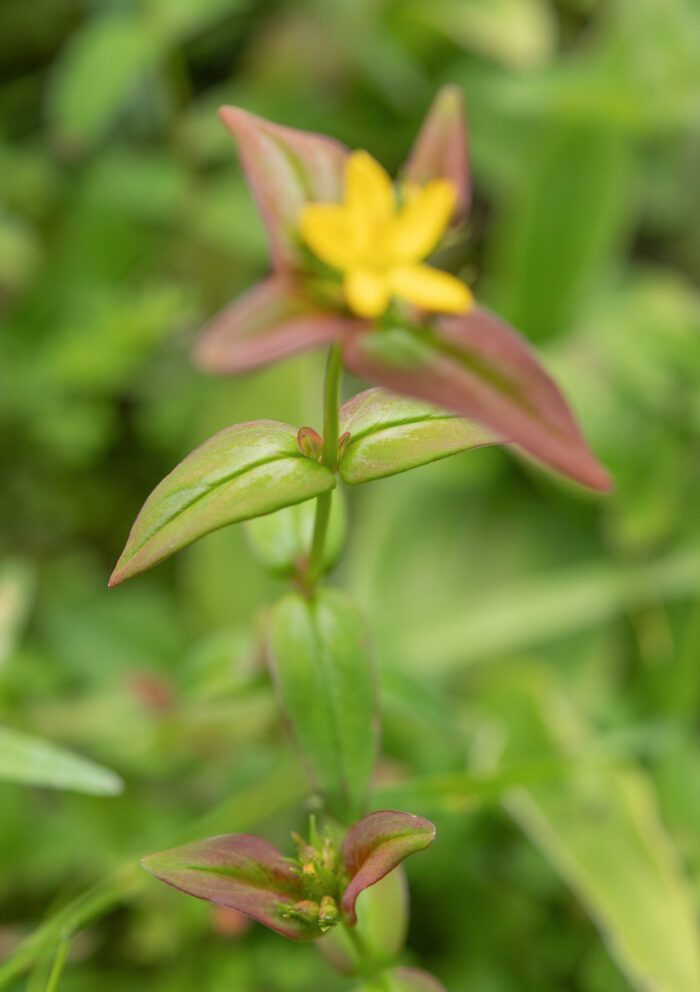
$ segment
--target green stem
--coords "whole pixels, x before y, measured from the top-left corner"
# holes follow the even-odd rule
[[[69,947],[69,938],[64,936],[59,943],[54,959],[50,974],[46,985],[45,992],[55,992],[66,960]]]
[[[356,956],[358,971],[369,985],[378,992],[388,987],[388,981],[385,972],[386,963],[379,964],[368,948],[365,941],[355,927],[351,927],[343,921],[343,929],[353,947]]]
[[[306,575],[306,581],[309,587],[313,588],[323,572],[323,562],[326,537],[332,501],[332,490],[320,495],[317,499],[315,522],[308,569]]]
[[[341,353],[340,346],[337,342],[330,347],[327,361],[324,388],[324,436],[322,458],[325,465],[332,469],[336,468],[339,430],[339,420],[338,399],[341,368]]]
[[[324,389],[324,429],[322,455],[323,464],[335,471],[337,464],[339,425],[338,400],[340,376],[342,370],[340,345],[336,343],[330,347],[326,367]],[[332,500],[332,490],[320,495],[317,499],[315,522],[308,568],[305,578],[307,585],[313,588],[323,572],[323,560]]]

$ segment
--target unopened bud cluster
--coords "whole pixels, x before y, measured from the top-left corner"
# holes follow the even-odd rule
[[[296,858],[290,859],[301,882],[305,898],[294,903],[280,906],[280,915],[286,919],[295,919],[324,933],[341,921],[340,899],[348,880],[346,867],[330,836],[319,837],[312,818],[309,843],[298,834],[293,834],[298,853]]]

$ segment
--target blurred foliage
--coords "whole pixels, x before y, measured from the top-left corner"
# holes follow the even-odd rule
[[[136,856],[183,839],[231,830],[265,832],[278,844],[305,820],[303,790],[258,649],[261,615],[285,584],[262,573],[238,528],[218,532],[152,573],[108,594],[105,583],[143,498],[180,457],[217,429],[260,416],[319,426],[321,355],[304,357],[244,380],[211,382],[192,370],[187,353],[205,316],[266,271],[266,244],[232,147],[214,112],[221,102],[238,104],[289,125],[327,132],[398,167],[435,89],[448,80],[463,86],[469,108],[476,197],[467,242],[452,247],[450,260],[482,297],[535,340],[565,387],[597,452],[616,476],[616,493],[594,500],[497,449],[482,449],[348,493],[350,543],[336,575],[360,599],[375,629],[385,736],[374,804],[394,802],[437,821],[438,842],[408,870],[413,898],[411,949],[454,992],[697,992],[700,889],[700,515],[700,294],[700,16],[692,0],[35,0],[2,0],[0,24],[0,722],[23,735],[39,736],[118,772],[126,788],[117,798],[0,785],[0,986],[15,989],[42,990],[61,933],[98,918],[72,940],[61,990],[255,990],[350,989],[315,953],[259,929],[233,936],[209,908],[154,884],[135,865]]]

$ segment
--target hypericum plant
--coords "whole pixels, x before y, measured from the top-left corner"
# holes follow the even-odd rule
[[[313,821],[308,842],[296,836],[297,858],[286,858],[264,839],[240,833],[217,837],[147,857],[143,865],[161,880],[199,898],[235,908],[294,940],[316,940],[333,966],[361,977],[365,988],[434,992],[442,987],[427,973],[395,965],[405,938],[407,899],[399,862],[433,842],[433,824],[409,813],[366,810],[378,742],[377,697],[368,633],[359,610],[346,594],[318,582],[334,563],[343,541],[342,519],[330,511],[338,477],[348,485],[370,482],[481,445],[510,442],[544,464],[593,489],[609,489],[609,478],[588,448],[561,394],[521,336],[475,302],[469,288],[454,276],[426,262],[453,226],[463,222],[469,203],[468,154],[462,102],[459,90],[448,86],[439,93],[397,182],[365,151],[350,152],[331,138],[278,126],[237,108],[223,107],[220,116],[237,141],[242,162],[270,237],[274,272],[212,320],[196,349],[197,362],[211,373],[243,373],[312,347],[327,346],[323,433],[267,419],[228,427],[199,446],[158,485],[140,512],[109,583],[113,586],[146,570],[212,530],[246,520],[254,551],[270,569],[291,579],[292,588],[271,611],[266,652],[282,706],[322,802],[326,828],[320,836]],[[338,407],[339,379],[344,367],[377,385]]]

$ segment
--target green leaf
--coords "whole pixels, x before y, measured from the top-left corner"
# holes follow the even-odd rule
[[[700,959],[695,906],[677,853],[662,823],[649,776],[628,764],[612,768],[579,767],[564,779],[515,789],[505,799],[509,811],[582,902],[598,926],[616,962],[638,992],[695,992],[700,986]],[[493,708],[509,737],[506,759],[558,748],[565,753],[581,747],[589,734],[545,671],[530,668],[495,691]]]
[[[307,501],[249,521],[245,525],[246,535],[252,550],[257,559],[274,573],[283,576],[290,576],[308,560],[312,540],[316,510],[315,502]],[[346,532],[346,516],[345,503],[340,490],[333,496],[324,552],[324,570],[329,570],[335,565],[342,550]]]
[[[193,451],[158,485],[144,505],[135,522],[125,548],[110,579],[110,587],[146,570],[194,541],[223,526],[265,514],[319,495],[335,486],[334,474],[326,467],[304,457],[298,448],[296,430],[289,425],[274,421],[256,421],[230,427],[220,432]]]
[[[433,0],[428,4],[417,2],[409,8],[413,15],[446,35],[451,42],[513,68],[526,69],[546,63],[556,49],[556,23],[552,10],[541,0],[490,0],[489,4],[478,0]]]
[[[116,795],[122,791],[123,783],[119,776],[110,770],[34,736],[0,726],[0,778],[29,785],[41,786],[98,795]]]
[[[700,545],[690,545],[657,561],[632,567],[599,561],[573,568],[552,569],[550,573],[475,593],[470,603],[457,610],[454,603],[447,603],[444,612],[436,612],[429,623],[403,625],[394,649],[406,668],[438,674],[461,669],[468,664],[563,639],[606,622],[649,600],[650,593],[661,599],[683,599],[694,594],[700,581]]]
[[[294,593],[284,597],[275,608],[271,626],[269,655],[272,672],[293,731],[315,781],[325,797],[331,812],[344,822],[351,822],[362,814],[377,746],[376,695],[372,659],[369,652],[367,626],[352,600],[337,590],[321,589],[310,600]]]
[[[61,139],[80,143],[94,140],[109,126],[143,79],[146,73],[156,65],[163,51],[144,20],[129,14],[114,13],[89,20],[72,38],[57,67],[55,82],[50,94],[53,122]]]
[[[379,388],[374,388],[359,394],[342,406],[340,412],[340,433],[349,433],[350,437],[339,464],[340,473],[344,482],[351,485],[370,481],[405,471],[466,450],[500,442],[496,434],[479,424],[450,414],[436,406],[394,394]]]
[[[520,184],[500,224],[495,227],[491,248],[496,265],[494,284],[502,295],[493,298],[495,307],[532,340],[541,340],[566,330],[589,298],[592,284],[607,270],[626,223],[627,151],[615,129],[568,125],[556,127],[538,137],[524,171],[525,180]]]

